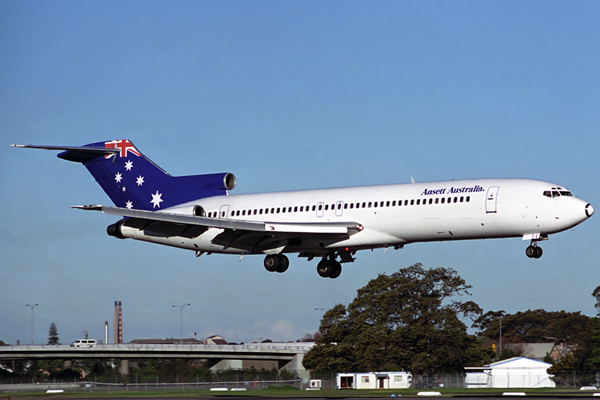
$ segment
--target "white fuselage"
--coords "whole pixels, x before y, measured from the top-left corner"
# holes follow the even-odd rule
[[[408,243],[436,241],[518,237],[538,238],[569,229],[587,219],[593,212],[591,205],[572,195],[565,187],[543,181],[520,179],[478,179],[468,180],[356,187],[208,197],[162,211],[190,215],[195,206],[201,206],[207,217],[243,221],[290,222],[294,223],[355,222],[365,227],[360,232],[335,241],[324,241],[317,235],[305,237],[299,243],[289,242],[282,251],[286,253],[306,252],[318,254],[337,249],[359,250],[373,248],[401,246]],[[224,230],[212,227],[201,235],[193,238],[148,236],[132,228],[123,227],[123,234],[128,237],[202,252],[244,254],[248,251],[211,243],[213,239]]]

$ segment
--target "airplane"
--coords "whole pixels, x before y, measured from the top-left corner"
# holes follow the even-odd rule
[[[519,237],[530,242],[526,249],[526,256],[536,259],[542,257],[542,248],[537,245],[551,234],[567,230],[590,218],[595,211],[592,205],[578,198],[561,185],[532,179],[479,179],[353,187],[235,195],[228,194],[236,185],[236,177],[231,173],[222,173],[172,177],[146,157],[128,140],[113,140],[77,146],[11,145],[15,147],[59,150],[58,158],[83,164],[93,176],[116,206],[88,205],[72,207],[77,209],[98,211],[123,218],[107,227],[108,235],[121,239],[128,238],[195,251],[197,256],[215,253],[240,255],[265,254],[264,267],[271,272],[285,273],[289,265],[287,254],[295,254],[310,261],[318,257],[317,272],[323,278],[338,278],[342,271],[342,263],[354,262],[356,251],[380,248],[400,248],[409,243]]]

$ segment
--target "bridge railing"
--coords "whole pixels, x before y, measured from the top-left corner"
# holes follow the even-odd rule
[[[1,351],[12,352],[32,352],[48,350],[71,350],[75,349],[85,351],[86,349],[119,350],[149,350],[156,349],[175,350],[179,349],[184,350],[204,350],[227,351],[235,352],[249,350],[267,351],[274,350],[279,351],[302,352],[307,352],[315,343],[262,343],[221,345],[203,344],[191,344],[187,343],[181,344],[138,344],[124,343],[122,344],[98,344],[93,347],[80,347],[76,348],[69,345],[37,345],[15,346],[3,346]]]

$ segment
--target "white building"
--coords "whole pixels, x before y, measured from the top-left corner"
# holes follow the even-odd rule
[[[467,388],[536,388],[555,387],[555,383],[551,380],[547,370],[551,365],[547,363],[536,360],[523,357],[516,357],[501,361],[482,367],[466,367],[467,372],[465,382]]]
[[[336,376],[336,381],[337,389],[402,389],[409,388],[412,382],[412,374],[405,372],[369,372],[365,373],[338,373]]]

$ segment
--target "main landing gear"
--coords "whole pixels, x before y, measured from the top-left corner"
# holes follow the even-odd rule
[[[341,262],[349,262],[355,261],[352,256],[354,253],[347,250],[347,249],[344,251],[334,251],[324,256],[317,266],[317,272],[321,277],[334,279],[340,276],[342,271]],[[265,257],[264,262],[265,269],[270,272],[274,272],[283,273],[289,268],[289,258],[283,254],[270,254]],[[341,261],[335,260],[338,256]],[[309,262],[312,258],[312,255],[309,259]]]
[[[270,272],[274,272],[283,273],[288,269],[289,265],[289,261],[288,257],[282,254],[273,254],[265,256],[264,263],[265,269]]]
[[[334,279],[340,276],[342,270],[341,263],[335,260],[335,258],[331,256],[326,256],[318,263],[317,267],[317,271],[320,276],[326,278],[330,278]]]
[[[536,241],[532,241],[531,245],[529,245],[526,249],[526,253],[527,257],[539,259],[542,255],[543,253],[542,248],[537,246],[537,242]]]

